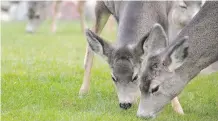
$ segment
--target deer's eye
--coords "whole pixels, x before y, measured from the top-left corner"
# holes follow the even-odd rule
[[[187,9],[187,5],[184,3],[183,3],[178,6],[182,7],[180,8]]]
[[[117,82],[116,78],[112,76],[112,80],[115,82]]]
[[[117,80],[113,73],[111,73],[111,77],[114,82],[117,82]]]
[[[154,93],[158,91],[159,90],[159,86],[157,86],[151,89],[151,93]]]
[[[187,6],[182,6],[184,5],[180,6],[182,8],[187,9]]]
[[[132,82],[138,79],[138,75],[134,76],[134,78],[132,80]]]

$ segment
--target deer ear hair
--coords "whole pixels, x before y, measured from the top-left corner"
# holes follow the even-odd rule
[[[170,71],[174,71],[175,70],[183,64],[185,60],[188,56],[188,50],[189,46],[188,41],[188,36],[186,36],[184,37],[170,45],[166,50],[163,56],[163,63],[167,63],[164,65],[167,65]]]
[[[103,57],[107,57],[108,58],[111,53],[113,48],[112,47],[109,43],[107,43],[104,39],[100,37],[90,30],[88,29],[86,29],[87,43],[88,41],[89,46],[92,50],[93,51],[97,54]]]

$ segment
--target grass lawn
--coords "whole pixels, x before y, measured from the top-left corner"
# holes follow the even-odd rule
[[[48,22],[44,23],[37,34],[32,35],[24,33],[25,23],[13,22],[15,23],[2,23],[1,28],[1,44],[2,50],[1,60],[2,64],[1,73],[1,115],[2,121],[80,121],[134,121],[143,120],[136,117],[137,106],[136,104],[130,109],[126,111],[120,109],[118,105],[118,101],[115,88],[111,79],[108,66],[103,59],[96,57],[94,62],[94,66],[92,70],[92,76],[90,93],[86,96],[82,98],[78,96],[78,94],[83,78],[83,64],[86,42],[84,37],[80,29],[80,25],[75,22],[67,22],[59,23],[57,34],[51,34]],[[154,121],[218,121],[218,73],[215,73],[208,76],[198,76],[190,83],[180,95],[180,101],[186,114],[184,116],[180,116],[173,111],[170,104],[166,106],[161,114]],[[110,34],[107,30],[102,33],[104,37],[111,40],[115,40],[115,34]]]

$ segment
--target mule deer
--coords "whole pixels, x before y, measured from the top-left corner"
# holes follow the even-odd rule
[[[28,23],[26,27],[26,31],[30,33],[32,33],[36,31],[37,27],[46,19],[48,6],[52,4],[52,14],[53,12],[52,19],[52,25],[51,30],[52,32],[56,32],[56,26],[57,20],[60,14],[59,12],[63,1],[28,1]],[[84,10],[85,1],[78,1],[77,5],[77,9],[80,15],[80,22],[83,33],[84,32],[85,24],[84,13],[83,8]]]
[[[28,23],[26,27],[26,31],[30,33],[34,33],[39,25],[46,19],[48,6],[52,4],[52,23],[51,30],[52,32],[56,32],[57,25],[56,25],[58,17],[59,18],[61,6],[66,2],[63,1],[28,1]],[[76,3],[77,10],[80,16],[80,23],[82,32],[84,32],[85,26],[86,26],[85,21],[84,13],[84,9],[86,1],[74,1],[75,5]]]
[[[96,21],[94,29],[94,32],[87,30],[86,33],[89,46],[87,46],[87,51],[85,61],[85,73],[83,82],[82,86],[80,90],[80,95],[88,92],[89,88],[90,80],[90,73],[92,65],[93,54],[91,50],[100,55],[106,58],[111,68],[112,72],[112,78],[116,86],[119,100],[120,104],[120,107],[125,109],[129,108],[134,101],[137,96],[138,85],[138,81],[137,81],[141,63],[141,57],[146,55],[147,51],[143,49],[148,46],[147,41],[147,34],[152,27],[156,23],[160,23],[166,31],[168,28],[168,14],[170,11],[172,6],[172,2],[141,2],[137,1],[131,2],[118,1],[114,2],[110,1],[105,2],[99,1],[96,6],[95,10],[96,14]],[[112,45],[104,40],[95,34],[96,33],[99,35],[111,13],[114,16],[118,23],[118,38],[114,45]],[[175,98],[172,103],[176,112],[183,114],[183,111],[177,98]]]
[[[28,7],[27,14],[28,22],[26,26],[26,32],[30,33],[34,33],[38,26],[46,19],[46,14],[47,16],[46,12],[48,7],[48,4],[51,2],[43,1],[28,1]]]
[[[52,23],[52,32],[56,32],[56,28],[57,28],[56,22],[60,14],[60,12],[59,14],[61,6],[63,2],[64,1],[54,1],[53,4],[53,8],[52,6],[53,10]],[[77,10],[80,16],[80,23],[82,31],[84,34],[85,26],[86,26],[85,22],[84,9],[86,1],[80,1],[76,2],[76,4]]]
[[[172,9],[169,14],[168,19],[170,24],[169,25],[168,33],[169,39],[167,40],[169,40],[168,44],[172,43],[172,42],[182,29],[195,15],[200,9],[204,2],[202,1],[174,1],[174,3]],[[201,71],[201,74],[209,74],[218,71],[218,62],[216,62],[210,65],[210,66],[206,68]]]
[[[160,25],[155,25],[154,30],[160,32],[158,39],[150,39],[151,43],[161,42],[157,48],[156,44],[151,44],[148,54],[147,58],[145,58],[146,63],[145,70],[144,68],[140,77],[140,85],[141,97],[139,106],[137,114],[140,117],[150,118],[155,116],[167,103],[180,93],[189,82],[192,79],[203,69],[214,62],[218,60],[218,1],[207,1],[203,6],[199,12],[193,19],[180,33],[176,38],[174,42],[167,47],[166,44],[167,40],[166,35],[163,29]]]
[[[190,21],[198,12],[203,4],[203,2],[201,1],[173,1],[173,5],[171,10],[168,16],[169,25],[168,34],[169,40],[168,44],[172,43],[172,42],[182,29],[185,25],[187,25]]]

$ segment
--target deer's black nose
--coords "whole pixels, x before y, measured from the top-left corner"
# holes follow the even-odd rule
[[[125,109],[125,110],[130,108],[132,104],[130,103],[120,103],[119,106],[120,104],[120,108]]]

